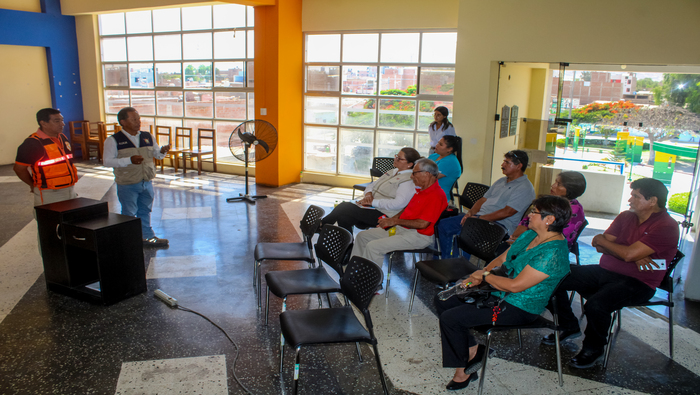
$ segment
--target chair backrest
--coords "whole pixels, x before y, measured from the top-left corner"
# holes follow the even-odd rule
[[[469,182],[465,187],[459,199],[460,205],[465,207],[470,210],[476,202],[483,197],[490,187],[484,184]]]
[[[211,146],[214,153],[216,153],[216,130],[208,128],[198,128],[198,137],[197,146],[200,152],[202,151],[203,139],[205,143],[205,147]]]
[[[321,220],[325,213],[323,209],[319,207],[314,205],[310,205],[306,211],[300,223],[300,227],[303,235],[307,243],[310,250],[312,249],[311,239],[320,225]]]
[[[506,234],[506,230],[501,226],[496,223],[477,218],[471,217],[466,219],[458,239],[458,244],[460,248],[468,253],[488,262],[495,258],[495,252]]]
[[[175,131],[174,142],[174,149],[188,149],[192,148],[192,128],[188,127],[176,127]]]
[[[83,133],[86,144],[88,142],[92,142],[92,143],[100,141],[101,130],[103,126],[104,122],[89,122],[85,121],[83,128]]]
[[[673,273],[678,263],[686,256],[681,252],[677,250],[676,254],[668,266],[665,275],[658,288],[659,288],[671,294],[673,290]]]
[[[382,175],[388,171],[394,168],[393,161],[394,163],[394,157],[373,157],[372,169],[378,170]],[[379,173],[378,172],[370,172],[372,179],[376,176],[382,176],[380,175],[374,175]]]
[[[579,248],[578,239],[583,231],[588,225],[589,224],[588,220],[584,220],[584,221],[581,226],[577,231],[577,233],[573,242],[569,248],[569,251],[574,254],[577,258],[577,264],[578,264]]]
[[[69,126],[71,142],[73,144],[80,144],[83,140],[83,127],[87,123],[89,128],[89,121],[83,120],[78,121],[70,121]]]
[[[371,330],[372,324],[369,315],[368,307],[374,295],[383,281],[383,273],[380,267],[370,260],[357,256],[353,256],[345,269],[340,281],[342,293],[363,313],[366,323]]]
[[[353,241],[353,237],[350,232],[343,228],[331,225],[323,226],[318,240],[314,247],[316,252],[316,257],[322,262],[324,262],[334,269],[338,274],[342,276],[343,271],[342,267],[345,262],[347,252]],[[323,265],[320,262],[319,266]]]
[[[167,126],[151,125],[151,133],[155,136],[157,144],[162,146],[164,145],[171,144],[173,139],[172,134],[172,126]],[[160,137],[167,137],[167,141],[163,142]]]

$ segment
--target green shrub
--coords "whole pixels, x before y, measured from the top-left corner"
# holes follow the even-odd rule
[[[681,214],[685,214],[689,199],[689,192],[683,192],[685,193],[680,193],[672,195],[668,202],[668,206],[669,210]]]
[[[556,146],[560,148],[563,148],[565,145],[565,138],[558,138],[556,141]]]

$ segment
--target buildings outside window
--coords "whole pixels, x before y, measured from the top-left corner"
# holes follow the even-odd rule
[[[240,162],[231,155],[228,145],[230,134],[237,125],[246,120],[254,118],[254,14],[253,7],[231,4],[227,4],[103,14],[99,16],[100,38],[105,100],[105,117],[107,122],[117,122],[116,115],[121,108],[129,106],[136,108],[141,116],[143,130],[149,130],[150,125],[193,127],[192,145],[196,145],[197,128],[214,128],[217,132],[217,155],[220,162]]]
[[[420,32],[376,32],[321,34],[307,34],[305,38],[304,149],[304,169],[317,172],[367,176],[373,156],[392,156],[405,146],[413,147],[426,156],[429,149],[428,126],[433,120],[433,109],[438,106],[445,106],[452,112],[455,77],[456,31],[424,31]]]

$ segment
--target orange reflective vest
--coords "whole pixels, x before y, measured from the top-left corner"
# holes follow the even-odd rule
[[[70,151],[70,145],[64,135],[60,134],[59,139],[62,144],[57,144],[51,139],[42,139],[35,133],[29,137],[37,139],[42,145],[45,151],[45,155],[31,166],[34,180],[34,185],[41,189],[60,189],[69,187],[75,185],[78,179],[77,169],[72,162],[73,155]]]

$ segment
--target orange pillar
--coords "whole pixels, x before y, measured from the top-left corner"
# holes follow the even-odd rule
[[[300,181],[300,175],[302,168],[303,144],[302,121],[303,59],[303,36],[301,28],[302,0],[278,0],[275,6],[255,6],[255,62],[254,67],[255,77],[255,118],[266,120],[276,127],[278,134],[278,146],[272,155],[256,164],[256,184],[271,186],[279,186]],[[261,115],[264,108],[266,115]]]

